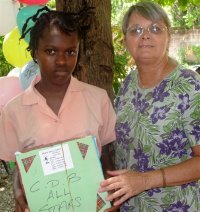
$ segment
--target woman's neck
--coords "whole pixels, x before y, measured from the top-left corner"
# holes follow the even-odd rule
[[[141,88],[150,88],[154,87],[160,83],[169,73],[173,71],[173,70],[177,65],[177,63],[170,58],[169,59],[168,57],[163,60],[157,63],[151,64],[139,64],[137,65],[138,71],[138,83]]]

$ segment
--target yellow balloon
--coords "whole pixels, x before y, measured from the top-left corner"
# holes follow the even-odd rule
[[[32,60],[32,58],[30,54],[31,53],[27,51],[28,43],[23,39],[20,40],[20,33],[18,29],[18,27],[15,27],[10,33],[6,34],[4,39],[3,42],[3,53],[6,60],[11,64],[16,67],[23,67],[28,61]]]

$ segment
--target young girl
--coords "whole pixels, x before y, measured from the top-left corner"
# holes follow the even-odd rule
[[[82,12],[81,15],[77,14],[69,14],[57,11],[48,11],[35,18],[37,20],[30,32],[30,38],[29,49],[34,60],[39,65],[41,76],[35,78],[29,88],[10,102],[3,110],[0,120],[0,158],[8,161],[15,160],[15,151],[23,151],[36,146],[52,143],[59,141],[92,135],[96,135],[98,148],[100,155],[103,146],[115,140],[114,126],[116,117],[111,103],[105,90],[96,87],[79,81],[72,76],[72,74],[77,64],[80,39],[85,32],[82,30],[88,28],[83,26],[88,11]],[[27,206],[19,182],[18,172],[15,173],[15,195],[17,202],[16,207],[16,211],[24,211]]]

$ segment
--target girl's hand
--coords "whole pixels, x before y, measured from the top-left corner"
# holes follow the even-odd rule
[[[28,207],[24,192],[21,185],[20,181],[18,168],[16,166],[14,173],[14,189],[15,205],[15,212],[30,212],[29,208]]]

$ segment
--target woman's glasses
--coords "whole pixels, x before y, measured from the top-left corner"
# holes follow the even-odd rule
[[[127,32],[130,35],[135,37],[139,37],[140,36],[147,30],[149,34],[158,35],[162,34],[162,32],[167,31],[167,27],[165,26],[163,26],[155,23],[153,24],[152,24],[146,28],[141,27],[143,26],[138,25],[134,25],[130,27],[128,27]]]

